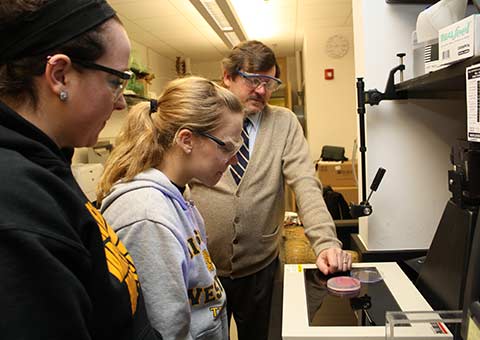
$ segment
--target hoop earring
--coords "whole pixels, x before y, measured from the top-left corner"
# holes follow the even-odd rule
[[[59,99],[63,102],[65,102],[68,98],[68,92],[64,90],[61,90],[60,94],[59,95]]]

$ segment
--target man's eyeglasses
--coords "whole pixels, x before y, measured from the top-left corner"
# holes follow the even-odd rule
[[[127,85],[128,81],[132,78],[133,72],[129,71],[121,71],[114,69],[101,65],[94,63],[74,58],[70,58],[72,62],[81,66],[85,68],[102,71],[118,77],[117,81],[111,82],[112,87],[114,92],[113,93],[114,97],[113,99],[115,103],[119,99]]]
[[[206,132],[196,131],[194,132],[198,134],[207,138],[208,138],[217,144],[220,149],[227,155],[229,159],[235,155],[240,149],[243,141],[235,143],[236,142],[225,142],[214,136]]]
[[[247,85],[252,89],[256,89],[263,85],[264,85],[267,90],[271,92],[275,91],[282,85],[282,81],[278,78],[266,75],[252,73],[244,72],[238,70],[237,73],[245,80]]]

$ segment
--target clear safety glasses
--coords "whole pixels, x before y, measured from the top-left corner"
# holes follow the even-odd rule
[[[217,137],[214,136],[208,133],[199,131],[195,131],[197,134],[205,137],[210,139],[211,140],[216,143],[219,148],[227,157],[229,159],[235,155],[240,149],[243,143],[243,140],[237,141],[231,140],[227,141],[223,141]]]
[[[119,99],[127,85],[128,81],[132,78],[133,72],[129,71],[121,71],[107,67],[105,66],[90,62],[73,58],[70,58],[72,62],[81,66],[85,68],[102,71],[110,74],[115,76],[116,78],[109,81],[113,91],[113,101],[115,102]]]
[[[278,78],[266,75],[251,73],[245,72],[238,70],[237,72],[245,81],[248,86],[252,89],[256,89],[261,86],[265,86],[265,89],[271,92],[275,91],[282,85],[282,81]]]

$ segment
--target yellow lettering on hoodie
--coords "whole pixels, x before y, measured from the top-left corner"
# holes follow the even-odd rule
[[[104,245],[104,249],[109,272],[122,283],[126,283],[130,297],[132,316],[135,313],[137,305],[139,283],[137,274],[131,257],[124,245],[120,241],[118,237],[111,227],[110,227],[101,214],[89,201],[85,205],[87,209],[95,220],[99,228]]]

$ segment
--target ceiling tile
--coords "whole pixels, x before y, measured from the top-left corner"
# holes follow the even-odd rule
[[[130,37],[134,40],[149,47],[156,52],[173,59],[177,56],[186,56],[196,61],[220,60],[229,50],[213,30],[188,0],[109,0],[110,4],[116,9],[125,26]],[[249,39],[259,39],[270,45],[279,56],[294,55],[296,50],[301,49],[303,44],[304,25],[319,27],[335,27],[352,25],[352,17],[351,0],[230,0],[234,8],[240,3],[247,4],[246,9],[237,9],[237,16],[241,19]],[[248,28],[248,21],[261,24],[259,28],[253,29]]]
[[[114,5],[112,4],[117,11],[121,13],[126,17],[132,20],[141,20],[147,18],[161,18],[166,16],[179,15],[178,10],[167,1],[163,0],[150,0],[148,1],[143,1],[127,2]]]

